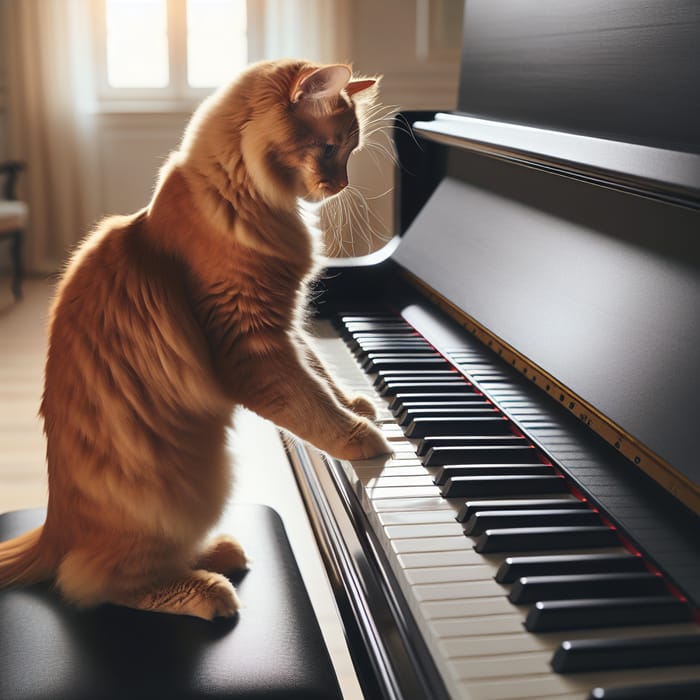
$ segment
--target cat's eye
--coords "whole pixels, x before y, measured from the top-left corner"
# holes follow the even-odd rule
[[[325,160],[329,160],[336,154],[338,146],[334,144],[325,144],[323,147],[323,157]]]

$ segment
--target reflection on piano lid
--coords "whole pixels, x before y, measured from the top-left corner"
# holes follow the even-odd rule
[[[700,313],[700,61],[700,6],[695,0],[603,1],[468,0],[457,113],[402,115],[401,124],[419,122],[415,141],[398,128],[400,237],[366,260],[337,261],[322,285],[316,311],[334,321],[317,323],[322,353],[350,388],[373,396],[380,424],[395,451],[390,460],[336,461],[294,442],[288,448],[335,587],[363,686],[370,698],[663,698],[700,697],[700,461],[698,457]]]

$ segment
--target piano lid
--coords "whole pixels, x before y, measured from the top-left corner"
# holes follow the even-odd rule
[[[433,122],[416,124],[419,133],[448,142],[461,142],[471,149],[589,179],[607,185],[700,208],[700,62],[697,48],[700,35],[700,5],[694,0],[678,0],[670,4],[661,0],[588,0],[544,0],[537,2],[518,0],[470,0],[466,4],[458,105],[459,114],[439,115]]]
[[[671,10],[664,0],[608,0],[601,2],[500,0],[467,1],[458,115],[420,124],[421,135],[459,147],[450,149],[448,174],[407,231],[393,257],[477,333],[487,335],[534,380],[549,385],[551,394],[693,509],[700,511],[700,450],[698,444],[700,381],[700,130],[700,67],[696,48],[700,40],[700,6],[693,0],[679,0]],[[516,134],[536,134],[545,138],[524,144]]]

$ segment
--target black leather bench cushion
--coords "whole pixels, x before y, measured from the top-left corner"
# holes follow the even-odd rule
[[[248,504],[231,508],[225,523],[226,531],[240,539],[252,561],[251,569],[235,582],[243,607],[237,619],[208,622],[195,618],[143,612],[107,605],[91,610],[78,610],[65,605],[48,584],[0,592],[0,700],[203,699],[247,698],[323,700],[338,700],[342,697],[321,633],[279,516],[269,507]],[[10,512],[0,515],[0,540],[8,539],[44,521],[43,509]]]

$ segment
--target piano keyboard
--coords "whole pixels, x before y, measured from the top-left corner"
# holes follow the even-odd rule
[[[319,349],[347,388],[373,397],[381,428],[394,449],[392,457],[340,463],[378,539],[451,697],[478,700],[514,698],[651,698],[700,697],[700,627],[684,596],[629,544],[625,536],[586,497],[532,436],[547,434],[549,444],[557,445],[559,427],[538,411],[482,349],[458,345],[441,354],[402,318],[388,315],[347,314],[340,321],[342,341],[326,322],[318,322]]]

